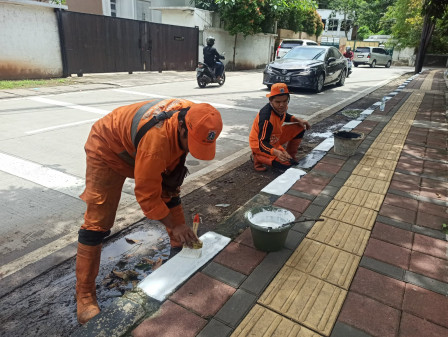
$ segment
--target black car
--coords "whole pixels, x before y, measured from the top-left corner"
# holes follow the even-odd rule
[[[264,71],[263,82],[269,89],[273,83],[281,82],[286,83],[289,87],[308,88],[312,89],[316,92],[321,92],[325,85],[336,83],[341,86],[344,84],[348,67],[346,58],[341,54],[337,48],[328,46],[299,46],[290,50],[285,56],[270,63],[266,67]]]

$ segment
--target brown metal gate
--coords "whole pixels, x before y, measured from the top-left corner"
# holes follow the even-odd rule
[[[61,50],[65,77],[71,74],[119,72],[148,71],[177,70],[194,70],[198,59],[198,44],[199,32],[198,28],[194,28],[153,23],[141,21],[72,12],[56,9],[58,19],[61,42]]]

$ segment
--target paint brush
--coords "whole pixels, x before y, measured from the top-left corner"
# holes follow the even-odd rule
[[[192,249],[186,246],[184,246],[180,253],[177,255],[184,257],[190,258],[194,258],[196,259],[201,257],[202,253],[202,248],[203,244],[199,239],[197,242],[193,243]],[[199,214],[196,214],[193,221],[193,231],[196,237],[197,237],[197,233],[200,220]]]

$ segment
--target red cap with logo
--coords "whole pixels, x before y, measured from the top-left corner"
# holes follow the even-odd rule
[[[193,104],[188,111],[185,117],[185,119],[188,131],[188,143],[189,151],[193,157],[202,160],[210,160],[214,159],[216,150],[216,140],[221,132],[223,127],[223,123],[219,111],[209,104],[205,103],[198,104]]]

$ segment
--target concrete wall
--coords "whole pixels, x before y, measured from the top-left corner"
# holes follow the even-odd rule
[[[189,27],[199,27],[200,32],[201,31],[208,27],[212,26],[212,12],[204,10],[198,9],[189,8],[183,7],[185,8],[169,8],[159,9],[162,14],[162,24],[179,25]]]
[[[49,4],[32,1],[19,0],[9,1],[0,0],[0,79],[4,80],[46,78],[58,77],[62,77],[62,61],[56,16],[54,12],[54,8],[68,8],[65,6],[49,5]]]
[[[255,35],[244,38],[242,35],[238,35],[236,44],[235,63],[235,69],[242,70],[261,68],[270,62],[274,49],[275,35],[271,34],[257,34]],[[199,46],[199,60],[203,61],[203,54],[202,50],[205,43],[206,37],[210,35],[216,37],[215,46],[219,53],[225,52],[225,59],[223,63],[226,65],[231,63],[229,66],[233,67],[233,59],[235,40],[235,36],[231,36],[227,31],[219,28],[211,28],[204,30],[204,35],[203,45]]]
[[[82,0],[66,0],[66,4],[69,10],[72,11],[76,12],[92,14],[103,15],[103,10],[102,1]]]
[[[396,49],[395,48],[392,56],[392,60],[394,65],[399,65],[414,66],[415,64],[415,60],[414,49],[412,48],[404,48],[400,50]]]

